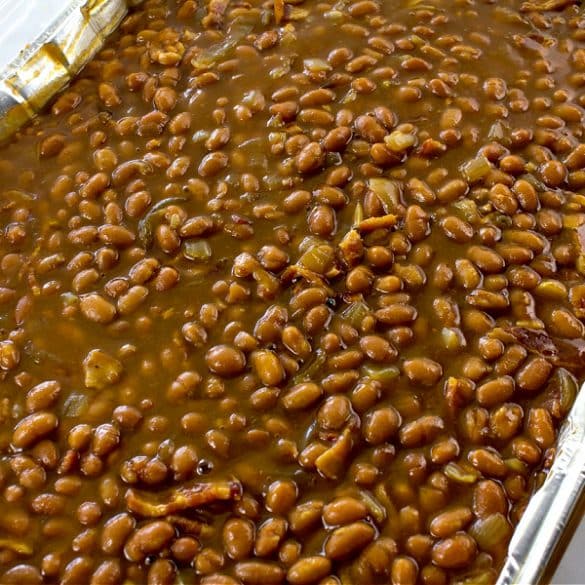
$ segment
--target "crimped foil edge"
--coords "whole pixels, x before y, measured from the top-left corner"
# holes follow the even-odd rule
[[[585,487],[585,384],[581,389],[559,435],[557,453],[550,471],[540,489],[535,492],[514,532],[509,548],[507,559],[497,581],[497,585],[534,585],[539,584],[548,568],[557,546],[570,521]]]
[[[53,96],[64,88],[101,48],[107,36],[117,28],[131,6],[139,4],[142,0],[71,0],[69,5],[58,20],[40,34],[8,65],[0,73],[0,141],[5,141],[24,124],[34,118]]]

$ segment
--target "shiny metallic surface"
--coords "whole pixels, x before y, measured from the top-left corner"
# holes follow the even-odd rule
[[[135,0],[63,0],[54,20],[47,22],[46,30],[41,30],[32,38],[28,38],[26,46],[0,73],[0,140],[5,140],[22,125],[34,117],[53,95],[62,90],[101,47],[106,37],[115,30],[127,12],[129,6],[139,3]],[[34,16],[34,5],[40,2],[27,2],[27,8]]]
[[[507,560],[500,574],[497,585],[535,585],[540,583],[573,512],[585,487],[585,392],[582,388],[560,433],[557,454],[552,467],[544,483],[531,499],[511,541]]]

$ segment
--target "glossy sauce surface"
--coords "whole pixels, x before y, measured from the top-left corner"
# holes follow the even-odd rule
[[[515,525],[554,459],[556,435],[583,378],[585,298],[585,147],[582,143],[585,96],[585,17],[578,3],[565,0],[488,2],[479,0],[250,2],[149,0],[129,15],[101,52],[49,109],[0,151],[0,574],[2,583],[271,585],[480,584],[495,582]]]

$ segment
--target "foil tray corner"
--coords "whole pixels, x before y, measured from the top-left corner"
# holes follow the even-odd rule
[[[67,0],[64,4],[63,9],[54,22],[48,23],[46,28],[35,38],[28,39],[28,43],[16,58],[0,71],[0,141],[5,141],[24,124],[34,118],[53,96],[66,87],[78,73],[102,47],[107,36],[115,30],[128,12],[129,7],[140,4],[143,0]]]

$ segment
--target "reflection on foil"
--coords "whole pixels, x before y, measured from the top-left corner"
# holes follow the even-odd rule
[[[106,37],[115,30],[131,6],[140,3],[140,0],[60,0],[62,8],[58,19],[50,23],[47,28],[34,38],[30,38],[24,48],[13,61],[0,72],[0,141],[5,140],[22,125],[33,118],[52,97],[66,86],[87,62],[99,51]],[[27,2],[28,8],[40,2]]]
[[[557,545],[570,520],[585,486],[585,391],[581,390],[578,395],[568,418],[560,432],[556,458],[544,484],[532,497],[510,543],[507,559],[496,585],[535,585],[541,581]]]

